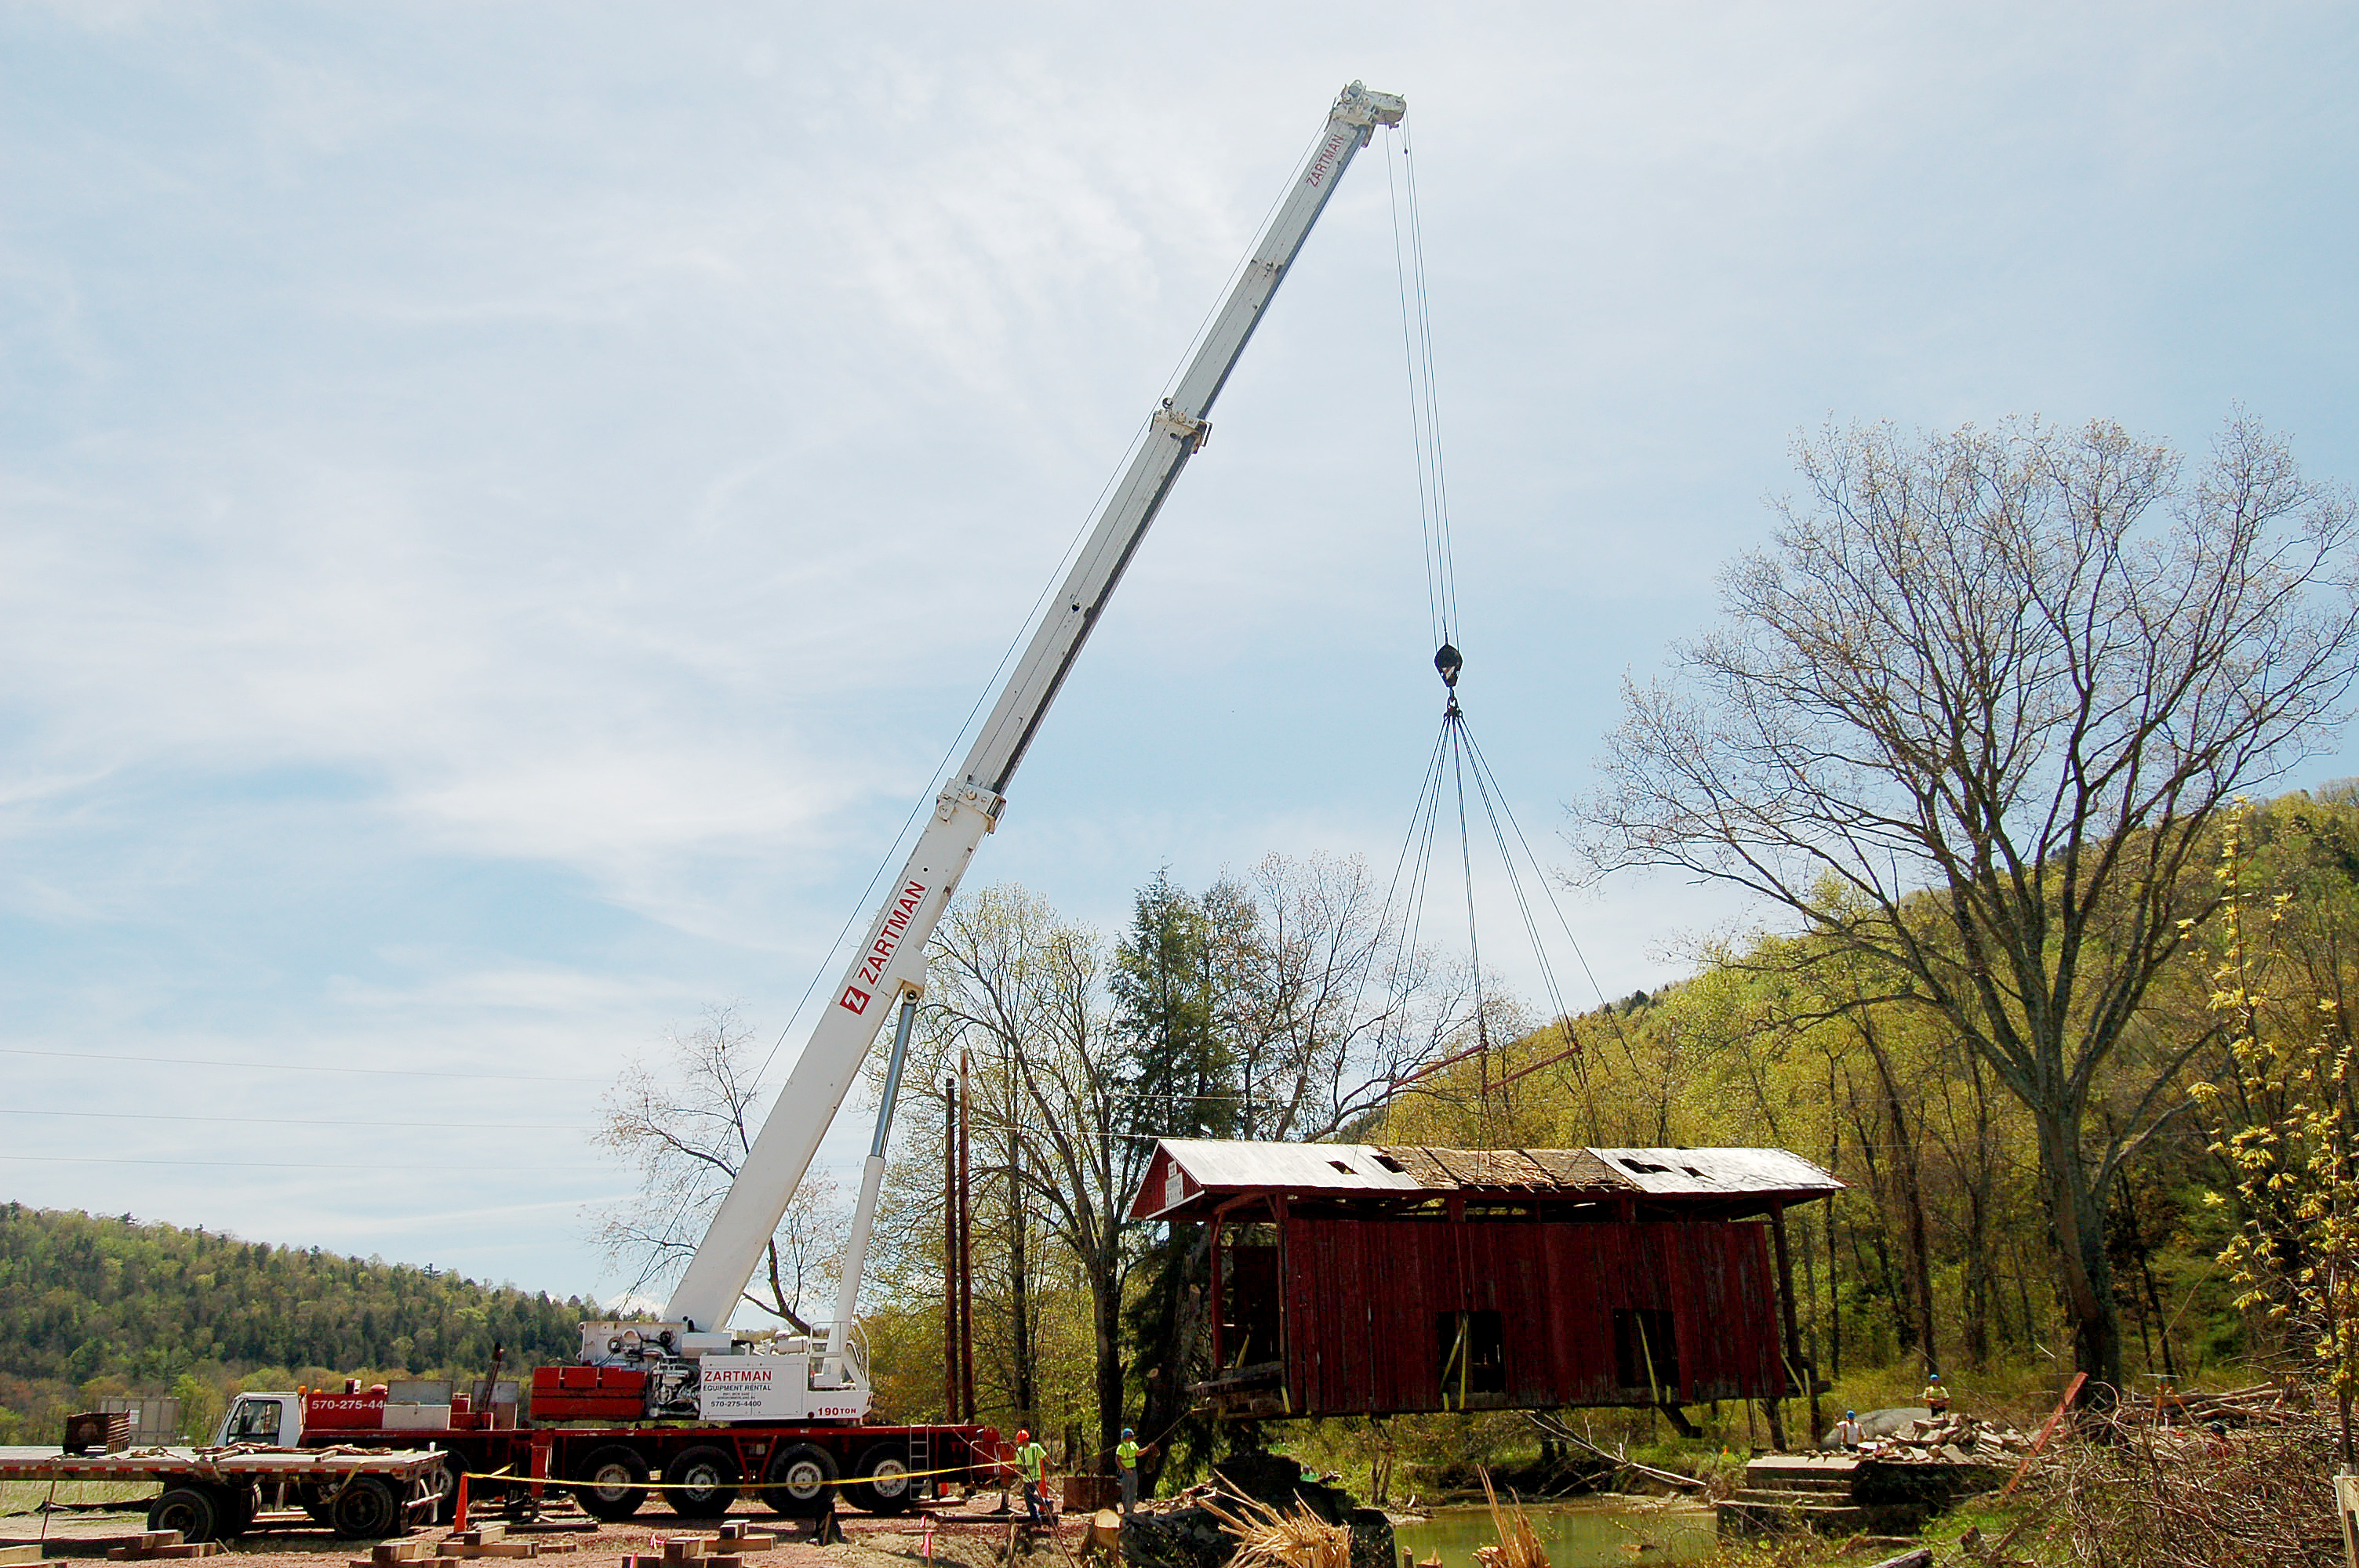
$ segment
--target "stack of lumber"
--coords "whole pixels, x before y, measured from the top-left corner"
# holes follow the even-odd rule
[[[577,1543],[569,1539],[564,1541],[510,1539],[506,1522],[485,1522],[469,1530],[454,1532],[443,1538],[433,1555],[453,1559],[484,1558],[531,1558],[539,1555],[571,1552],[577,1549]]]
[[[348,1560],[348,1568],[458,1568],[460,1559],[439,1552],[434,1543],[421,1538],[387,1541],[373,1546],[370,1557]]]
[[[137,1561],[165,1558],[195,1558],[221,1554],[225,1549],[220,1541],[186,1542],[179,1530],[143,1532],[136,1540],[106,1548],[105,1556],[111,1561]]]
[[[625,1568],[633,1568],[634,1562],[647,1568],[743,1568],[746,1555],[769,1551],[777,1545],[779,1538],[776,1533],[754,1530],[739,1520],[723,1525],[717,1535],[694,1535],[652,1539],[649,1544],[660,1551],[660,1558],[647,1556],[625,1560]]]
[[[22,1544],[10,1546],[0,1546],[0,1568],[68,1568],[63,1562],[47,1558],[44,1546],[38,1544]]]
[[[2297,1414],[2283,1388],[2277,1384],[2263,1383],[2238,1390],[2221,1391],[2180,1391],[2168,1387],[2157,1394],[2125,1392],[2115,1410],[2121,1419],[2169,1424],[2206,1425],[2217,1422],[2232,1426],[2284,1423]]]
[[[1935,1463],[1995,1465],[2010,1464],[2031,1450],[2033,1439],[2014,1428],[1987,1423],[1970,1414],[1956,1413],[1913,1421],[1893,1435],[1864,1444],[1859,1450],[1861,1456],[1906,1463]]]

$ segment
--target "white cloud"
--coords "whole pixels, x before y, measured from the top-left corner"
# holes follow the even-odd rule
[[[495,1061],[596,1079],[708,998],[736,997],[776,1029],[1344,76],[1406,92],[1418,145],[1476,724],[1542,857],[1613,710],[1616,681],[1708,612],[1714,564],[1758,535],[1789,432],[1833,412],[1940,423],[2020,409],[2104,415],[2199,442],[2234,396],[2293,430],[2319,472],[2359,473],[2350,406],[2348,18],[2287,11],[2229,29],[2201,16],[1947,7],[1200,9],[1187,26],[1088,7],[351,12],[296,27],[247,11],[119,5],[0,14],[12,222],[0,238],[0,981],[10,1040],[280,1061]],[[1196,879],[1275,849],[1394,853],[1434,715],[1380,142],[1325,218],[1035,751],[975,879],[1017,876],[1106,925],[1164,859]],[[179,1217],[291,1240],[382,1235],[422,1261],[588,1286],[597,1268],[569,1225],[481,1218],[598,1186],[569,1150],[529,1154],[560,1174],[480,1193],[426,1161],[390,1188],[337,1176],[297,1195],[262,1171],[171,1181]],[[1726,917],[1709,892],[1634,882],[1567,910],[1608,995],[1660,981],[1667,935]],[[153,1171],[61,1165],[11,1173],[34,1200],[149,1212]],[[296,1142],[319,1084],[158,1076],[195,1105],[254,1104]],[[20,1091],[59,1106],[105,1087],[45,1069]],[[466,1103],[424,1082],[365,1098],[394,1108]],[[536,1093],[580,1115],[594,1086]]]

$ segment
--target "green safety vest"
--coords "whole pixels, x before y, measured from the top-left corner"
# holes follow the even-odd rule
[[[1022,1477],[1037,1484],[1044,1480],[1047,1452],[1043,1445],[1036,1441],[1019,1447],[1016,1456],[1017,1467]]]
[[[1140,1450],[1138,1444],[1134,1441],[1126,1439],[1118,1444],[1115,1453],[1121,1469],[1126,1471],[1135,1469]]]

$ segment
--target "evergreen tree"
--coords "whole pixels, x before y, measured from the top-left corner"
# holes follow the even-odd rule
[[[1111,987],[1116,1004],[1116,1030],[1130,1086],[1129,1134],[1140,1137],[1230,1138],[1243,1130],[1234,1054],[1217,1021],[1225,987],[1216,958],[1216,922],[1206,902],[1173,883],[1168,866],[1137,895],[1131,930],[1117,946]],[[1212,1434],[1204,1422],[1188,1418],[1188,1386],[1203,1377],[1207,1329],[1205,1291],[1209,1276],[1209,1227],[1174,1223],[1151,1245],[1138,1272],[1147,1283],[1129,1314],[1143,1389],[1140,1427],[1158,1446],[1141,1466],[1150,1488],[1164,1464],[1177,1458],[1190,1466],[1208,1454]]]

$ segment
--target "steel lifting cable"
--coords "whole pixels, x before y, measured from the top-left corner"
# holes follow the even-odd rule
[[[1442,442],[1430,304],[1413,144],[1406,130],[1397,132],[1400,169],[1386,158],[1419,521],[1435,667],[1450,696],[1385,902],[1388,922],[1397,901],[1403,912],[1389,979],[1395,1005],[1405,1001],[1433,875],[1432,856],[1446,791],[1452,798],[1458,823],[1482,1117],[1489,1122],[1492,1064],[1467,795],[1468,774],[1505,872],[1521,926],[1529,942],[1548,1003],[1577,1066],[1580,1044],[1543,937],[1541,921],[1522,873],[1528,867],[1561,933],[1617,1035],[1623,1032],[1513,811],[1469,726],[1456,690],[1464,658],[1454,643],[1462,630]],[[1506,1108],[1507,1074],[1500,1081],[1502,1110]]]
[[[1443,469],[1429,297],[1426,282],[1412,146],[1407,130],[1387,129],[1388,143],[1397,137],[1402,169],[1397,176],[1390,156],[1386,161],[1392,215],[1411,434],[1431,633],[1436,645],[1448,643],[1458,622],[1454,572],[1451,563],[1446,482]],[[1407,186],[1408,212],[1403,217],[1402,187]]]

